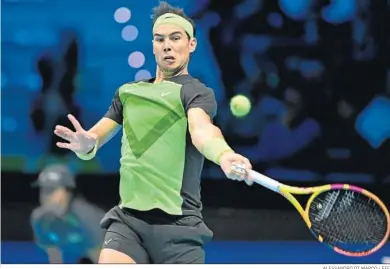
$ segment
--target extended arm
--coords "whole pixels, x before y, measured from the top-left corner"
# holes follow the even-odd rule
[[[122,126],[115,121],[109,118],[105,117],[104,117],[96,123],[89,131],[88,129],[88,133],[91,133],[96,134],[97,138],[97,143],[99,148],[101,147],[117,134],[121,127]]]
[[[88,131],[94,133],[98,136],[98,138],[100,147],[110,140],[111,138],[115,136],[120,129],[123,121],[123,108],[122,103],[119,96],[119,88],[115,94],[111,104],[107,112],[103,118],[94,126]]]
[[[251,165],[247,158],[235,153],[226,142],[220,129],[211,122],[216,114],[217,106],[213,91],[200,83],[194,83],[186,87],[185,90],[184,101],[187,114],[190,135],[193,144],[204,157],[213,162],[219,165],[229,179],[244,179],[251,168]],[[239,171],[232,169],[234,165],[242,165],[245,170],[243,171]]]
[[[70,143],[57,142],[57,146],[63,148],[69,149],[75,152],[80,159],[89,160],[93,158],[96,154],[97,150],[110,140],[119,130],[123,120],[122,107],[118,90],[117,90],[110,107],[105,116],[100,120],[88,131],[84,130],[76,118],[72,115],[68,115],[69,120],[71,121],[75,131],[73,131],[66,127],[62,126],[56,126],[54,133],[64,139],[69,141]]]
[[[223,137],[221,130],[211,122],[209,115],[201,108],[191,108],[188,112],[188,117],[189,129],[193,145],[209,160],[221,166],[222,169],[227,177],[233,179],[243,179],[247,178],[247,174],[240,174],[238,171],[232,169],[233,164],[243,165],[247,173],[252,168],[248,159],[234,152],[229,146]],[[252,183],[247,182],[248,184]]]
[[[219,160],[222,155],[226,152],[234,152],[228,145],[223,137],[221,130],[212,123],[209,115],[201,108],[191,108],[188,112],[188,117],[189,131],[191,136],[192,142],[197,149],[208,159],[219,165]]]

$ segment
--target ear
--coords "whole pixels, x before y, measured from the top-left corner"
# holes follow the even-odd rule
[[[152,40],[153,54],[155,55],[154,41],[155,40]]]
[[[196,38],[192,38],[189,42],[189,49],[190,53],[193,53],[195,51],[197,44],[197,42]]]

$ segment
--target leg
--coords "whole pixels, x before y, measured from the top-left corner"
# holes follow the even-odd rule
[[[123,253],[116,250],[110,249],[102,249],[102,250],[99,257],[99,264],[115,264],[113,263],[122,264],[136,264],[136,262],[129,256]]]
[[[106,233],[104,241],[102,250],[99,257],[99,263],[121,263],[121,264],[148,263],[149,261],[148,254],[141,244],[139,236],[129,226],[124,223],[117,221],[113,221],[109,226]]]
[[[153,236],[148,243],[147,246],[150,252],[151,258],[154,263],[181,264],[201,264],[205,262],[205,257],[204,246],[213,236],[212,232],[200,218],[193,216],[186,216],[188,217],[183,217],[173,223],[166,225],[161,225],[157,224],[153,225]]]
[[[185,241],[178,243],[173,243],[166,246],[168,254],[165,258],[160,261],[160,263],[169,264],[205,264],[205,255],[204,246],[200,244],[194,244],[194,241],[190,241],[184,242]]]

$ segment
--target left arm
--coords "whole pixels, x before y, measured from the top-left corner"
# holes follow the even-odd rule
[[[234,152],[227,143],[223,137],[221,130],[212,123],[209,115],[201,108],[191,108],[188,112],[188,117],[189,129],[193,145],[209,160],[219,165],[229,179],[246,179],[251,168],[251,165],[248,159]],[[232,169],[233,164],[239,165],[243,165],[245,169],[245,172]]]
[[[201,83],[196,82],[184,85],[183,94],[183,101],[187,114],[189,130],[191,138],[193,144],[204,157],[220,166],[228,178],[235,179],[244,179],[251,168],[251,165],[247,158],[235,153],[227,143],[224,138],[221,130],[212,123],[213,118],[216,114],[217,108],[214,92]],[[245,170],[240,172],[232,169],[233,164],[242,165],[244,166]]]
[[[192,142],[195,147],[204,155],[209,155],[205,157],[219,165],[219,160],[222,155],[227,152],[233,152],[226,142],[220,129],[212,123],[209,115],[201,108],[195,107],[197,108],[190,108],[188,111],[188,118],[189,130],[191,137]],[[212,153],[208,154],[207,150],[212,142],[220,144],[218,145],[219,151],[214,154]]]

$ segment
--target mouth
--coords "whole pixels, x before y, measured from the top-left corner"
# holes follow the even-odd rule
[[[163,59],[163,61],[169,63],[173,63],[175,60],[176,59],[172,56],[165,56]]]

